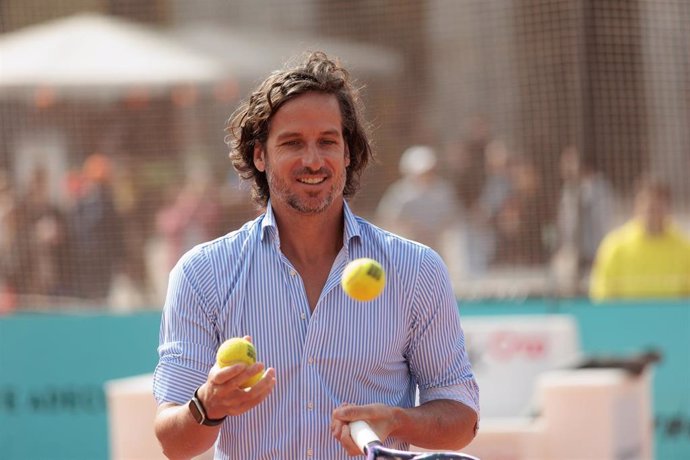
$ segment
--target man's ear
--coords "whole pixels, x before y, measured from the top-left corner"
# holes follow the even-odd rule
[[[351,160],[350,156],[349,147],[347,143],[345,143],[345,147],[344,152],[345,150],[345,155],[344,164],[346,168],[350,165]]]
[[[260,171],[265,173],[265,164],[264,151],[263,147],[260,143],[256,143],[254,146],[253,159],[255,167]]]

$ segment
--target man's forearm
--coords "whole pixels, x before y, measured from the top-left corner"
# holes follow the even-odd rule
[[[188,459],[206,452],[216,441],[221,425],[212,427],[197,424],[186,406],[167,403],[160,406],[156,417],[155,428],[156,435],[166,456],[171,460]]]
[[[469,407],[456,401],[448,400],[434,400],[413,408],[405,409],[400,409],[396,415],[395,428],[390,435],[423,448],[456,450],[464,447],[471,442],[474,437],[477,420],[477,414]]]

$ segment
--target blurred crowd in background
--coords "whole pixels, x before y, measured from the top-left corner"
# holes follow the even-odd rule
[[[81,168],[69,172],[63,179],[67,200],[60,203],[50,194],[46,170],[40,166],[34,169],[25,190],[16,190],[3,172],[0,178],[0,304],[5,311],[26,303],[34,307],[66,307],[119,305],[124,307],[162,305],[161,287],[155,284],[155,276],[165,276],[183,253],[198,243],[212,239],[230,231],[256,214],[247,191],[237,186],[237,182],[220,183],[202,171],[191,173],[186,182],[161,190],[158,197],[147,196],[136,189],[126,175],[119,174],[113,158],[101,153],[94,153],[86,158]]]
[[[182,180],[159,190],[156,198],[139,191],[115,158],[104,153],[94,153],[60,179],[67,199],[59,203],[49,191],[46,168],[37,165],[23,191],[14,187],[5,170],[0,175],[0,305],[5,312],[26,305],[42,308],[112,305],[115,309],[162,306],[167,274],[180,257],[193,246],[230,232],[260,213],[250,199],[249,184],[242,184],[232,169],[222,181],[203,164],[186,170]],[[501,140],[492,138],[489,120],[474,116],[468,138],[445,146],[411,145],[399,157],[399,177],[385,189],[370,219],[380,226],[437,249],[450,267],[459,296],[505,269],[513,276],[512,282],[499,278],[498,284],[524,283],[530,270],[537,272],[540,283],[530,295],[588,295],[590,271],[599,245],[608,232],[629,218],[633,200],[617,198],[609,181],[571,144],[557,152],[561,186],[555,211],[550,215],[544,212],[542,177],[530,159],[513,153]],[[500,286],[494,283],[491,288],[500,293]]]
[[[223,235],[257,215],[247,185],[240,182],[228,161],[222,122],[265,74],[306,49],[322,48],[345,63],[361,85],[378,161],[363,175],[362,190],[351,203],[357,213],[379,225],[435,248],[447,262],[458,298],[507,298],[588,296],[590,276],[602,238],[634,216],[636,182],[649,174],[667,181],[671,205],[665,210],[686,234],[690,228],[690,131],[689,75],[681,70],[687,62],[687,49],[673,44],[688,43],[687,3],[679,0],[518,2],[501,0],[358,2],[357,6],[333,0],[266,1],[147,2],[86,0],[14,1],[0,3],[0,281],[0,310],[75,308],[161,308],[169,270],[182,254],[196,244]]]

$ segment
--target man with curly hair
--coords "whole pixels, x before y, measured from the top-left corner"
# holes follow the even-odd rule
[[[470,442],[476,430],[479,409],[478,390],[464,346],[464,337],[446,267],[434,250],[384,231],[352,213],[347,200],[356,193],[361,175],[372,155],[358,96],[346,70],[321,52],[314,52],[300,64],[272,73],[233,114],[227,126],[232,164],[243,179],[253,183],[253,198],[264,211],[258,218],[219,239],[199,245],[184,255],[172,270],[161,326],[158,364],[154,377],[154,393],[160,406],[154,427],[165,454],[171,458],[191,458],[215,445],[215,459],[262,458],[309,458],[338,459],[359,453],[349,434],[349,421],[366,420],[389,447],[406,448],[410,445],[442,449],[458,449]],[[387,272],[387,286],[381,296],[367,303],[347,297],[338,283],[348,261],[363,257],[377,259]],[[244,335],[255,343],[260,363],[219,368],[215,363],[215,352],[224,339]],[[249,389],[240,388],[251,376],[263,370],[263,378]]]

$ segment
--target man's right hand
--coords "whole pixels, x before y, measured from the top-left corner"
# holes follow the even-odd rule
[[[250,388],[244,389],[239,387],[258,372],[263,372],[264,364],[258,362],[249,366],[242,364],[235,364],[221,369],[217,364],[210,370],[207,381],[199,389],[197,395],[206,410],[208,418],[219,419],[225,416],[240,415],[260,404],[272,391],[275,386],[275,369],[269,368],[258,382]]]

